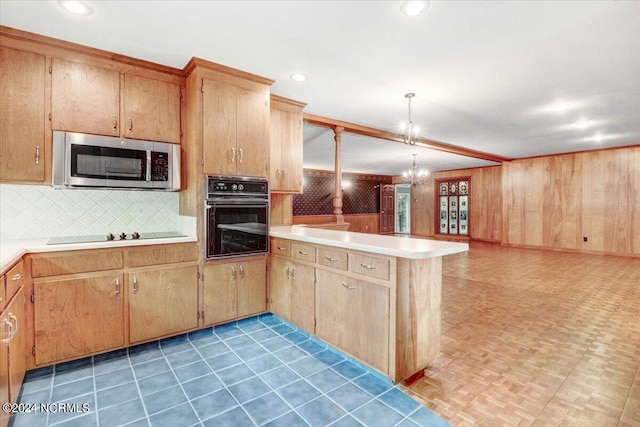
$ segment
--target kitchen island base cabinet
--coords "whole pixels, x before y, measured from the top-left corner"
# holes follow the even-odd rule
[[[197,265],[174,266],[162,268],[144,269],[128,273],[129,323],[129,342],[133,344],[197,328],[198,324],[197,302],[198,298]]]
[[[296,263],[281,257],[274,256],[271,260],[269,281],[270,311],[309,333],[315,333],[315,270],[313,266]]]
[[[208,326],[264,312],[266,308],[266,270],[265,257],[261,256],[258,258],[241,260],[209,261],[205,263],[204,272],[204,285],[203,300],[204,324]]]
[[[49,364],[55,361],[79,357],[124,345],[124,317],[123,278],[122,274],[109,274],[75,279],[67,279],[42,282],[34,281],[35,345],[35,356],[37,365]]]
[[[316,335],[324,341],[341,349],[389,376],[390,300],[390,291],[389,287],[317,269],[316,296]]]

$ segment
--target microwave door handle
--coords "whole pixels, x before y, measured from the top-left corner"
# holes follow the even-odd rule
[[[151,182],[151,163],[152,151],[148,150],[146,152],[146,177],[145,181],[147,182]]]

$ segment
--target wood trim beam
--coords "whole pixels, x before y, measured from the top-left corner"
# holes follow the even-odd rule
[[[405,144],[404,143],[404,137],[400,134],[379,129],[347,122],[311,114],[304,112],[304,122],[308,124],[333,129],[337,127],[342,127],[347,132],[369,137],[377,138]],[[421,138],[417,138],[416,146],[473,158],[501,163],[510,161],[514,159],[456,146],[433,140]]]

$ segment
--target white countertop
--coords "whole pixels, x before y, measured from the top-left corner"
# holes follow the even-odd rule
[[[362,233],[296,226],[276,226],[270,228],[270,236],[304,242],[331,246],[403,258],[416,259],[422,259],[438,257],[468,251],[469,247],[467,243],[463,243],[417,238]]]
[[[91,242],[87,243],[76,243],[47,245],[49,238],[14,240],[0,241],[0,272],[8,267],[26,253],[34,253],[58,251],[63,251],[82,250],[140,246],[149,245],[178,243],[191,242],[197,242],[195,234],[190,236],[165,238],[116,241]]]

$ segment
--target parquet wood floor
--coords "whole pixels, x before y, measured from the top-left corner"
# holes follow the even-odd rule
[[[640,427],[640,259],[524,249],[507,248],[496,245],[472,243],[469,253],[443,257],[442,328],[441,353],[423,377],[410,384],[404,384],[408,393],[455,426],[605,426]]]

